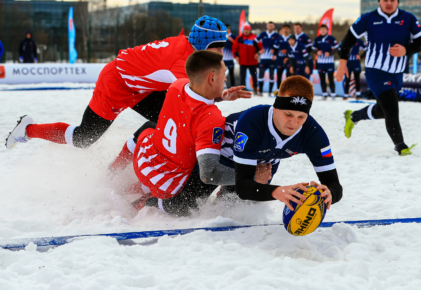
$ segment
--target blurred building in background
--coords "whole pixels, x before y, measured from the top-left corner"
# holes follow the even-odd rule
[[[0,0],[0,39],[3,43],[6,52],[2,61],[17,61],[18,57],[17,52],[19,42],[24,36],[26,31],[30,30],[39,48],[39,62],[68,62],[68,47],[67,20],[69,8],[74,7],[74,22],[76,29],[76,49],[78,53],[78,61],[89,62],[107,62],[115,58],[119,50],[176,35],[184,28],[187,35],[199,15],[199,3],[193,3],[151,2],[120,7],[107,7],[105,0],[73,1],[34,0],[30,1]],[[240,13],[244,9],[248,20],[249,5],[228,5],[208,4],[204,3],[202,7],[203,14],[218,18],[223,21],[231,24],[233,32],[237,33]]]

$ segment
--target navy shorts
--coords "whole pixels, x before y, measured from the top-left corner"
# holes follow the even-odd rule
[[[234,61],[232,60],[226,60],[228,61],[224,61],[226,68],[230,70],[234,68]]]
[[[348,61],[347,64],[348,72],[361,72],[361,63],[358,59],[357,61]]]
[[[320,73],[327,73],[334,72],[335,70],[334,63],[317,63],[317,69],[319,72]]]
[[[306,77],[305,71],[306,65],[297,65],[295,73],[295,75],[299,75],[305,77]]]
[[[375,96],[376,98],[382,93],[388,90],[392,89],[396,89],[397,93],[401,90],[403,82],[403,73],[397,74],[392,74],[378,69],[366,68],[365,73],[366,80],[369,87]]]
[[[275,69],[276,65],[276,61],[275,61],[271,59],[262,59],[260,62],[259,68],[262,69]]]

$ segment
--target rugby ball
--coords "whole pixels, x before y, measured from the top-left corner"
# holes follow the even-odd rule
[[[294,202],[290,201],[290,203],[294,209],[292,212],[286,205],[283,212],[283,221],[285,229],[291,234],[297,236],[304,236],[309,234],[316,230],[322,222],[324,218],[326,213],[326,209],[325,198],[321,196],[322,191],[317,190],[317,188],[313,186],[307,186],[308,191],[304,192],[298,188],[296,191],[304,195],[306,198],[302,205],[299,205]]]

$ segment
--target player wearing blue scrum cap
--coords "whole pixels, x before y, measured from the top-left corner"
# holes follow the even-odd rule
[[[413,54],[421,50],[421,25],[414,15],[398,8],[399,0],[379,0],[379,6],[377,10],[361,15],[350,28],[342,43],[342,47],[340,55],[340,64],[336,74],[337,81],[342,81],[345,74],[349,77],[347,66],[350,50],[357,40],[363,36],[368,40],[368,47],[365,62],[366,69],[365,74],[366,80],[377,101],[376,105],[370,105],[357,111],[346,110],[345,115],[346,122],[344,130],[346,137],[350,138],[355,123],[365,120],[385,119],[387,131],[392,140],[399,155],[403,156],[412,154],[411,150],[416,144],[409,148],[405,143],[399,119],[399,97],[398,93],[402,87],[404,70],[408,59]]]
[[[224,23],[216,18],[211,17],[207,16],[203,16],[197,20],[193,26],[189,35],[189,42],[198,50],[206,50],[212,48],[221,48],[220,54],[225,46],[227,39],[227,29]]]

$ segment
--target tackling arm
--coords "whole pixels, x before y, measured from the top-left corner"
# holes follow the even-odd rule
[[[206,184],[219,185],[235,185],[235,170],[232,168],[223,165],[219,163],[220,155],[214,154],[203,154],[198,156],[198,160],[200,171],[200,180]]]

